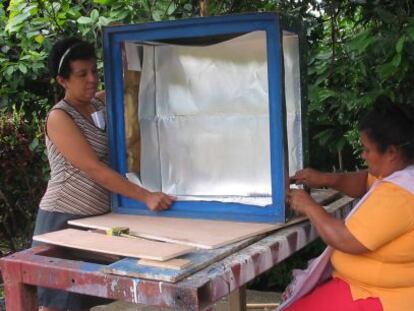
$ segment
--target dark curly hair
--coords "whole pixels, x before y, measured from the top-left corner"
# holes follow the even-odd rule
[[[68,37],[70,38],[65,38],[58,41],[54,44],[49,55],[48,62],[49,72],[51,77],[55,78],[59,75],[66,79],[69,77],[70,71],[70,62],[76,60],[87,60],[96,58],[95,49],[93,45],[78,38],[74,37]]]
[[[400,148],[404,157],[410,162],[414,161],[414,109],[413,105],[394,103],[386,96],[379,96],[375,101],[373,107],[366,115],[361,118],[359,125],[359,130],[364,132],[373,142],[377,144],[378,150],[383,154],[389,146],[395,146]]]

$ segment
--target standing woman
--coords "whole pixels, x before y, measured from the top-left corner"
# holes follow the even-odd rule
[[[49,66],[50,74],[64,90],[64,98],[52,107],[48,115],[46,125],[46,143],[49,162],[51,170],[47,189],[40,203],[35,228],[34,235],[41,234],[66,228],[68,220],[89,216],[102,214],[110,211],[110,191],[115,192],[145,203],[150,210],[159,211],[167,209],[173,202],[174,198],[161,192],[150,192],[130,182],[108,166],[108,148],[107,135],[105,129],[105,116],[104,93],[97,94],[98,83],[95,52],[93,45],[76,38],[68,38],[57,42],[53,45],[49,58]],[[84,310],[101,303],[93,297],[44,288],[38,288],[38,300],[42,310],[48,311],[55,310]]]

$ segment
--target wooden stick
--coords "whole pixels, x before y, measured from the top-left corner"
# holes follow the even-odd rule
[[[201,17],[205,17],[208,16],[208,0],[201,0],[199,1],[200,9],[200,15]]]
[[[247,309],[257,309],[264,308],[262,309],[271,308],[275,308],[279,306],[281,304],[277,303],[248,303],[246,306]]]

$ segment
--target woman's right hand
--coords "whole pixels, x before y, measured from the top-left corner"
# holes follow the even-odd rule
[[[153,211],[162,211],[168,209],[175,200],[176,198],[174,197],[161,192],[149,192],[145,200],[145,203],[150,210]]]
[[[301,185],[305,185],[311,188],[319,188],[325,186],[327,186],[326,182],[326,174],[317,170],[309,168],[305,168],[307,169],[300,170],[295,173],[295,175],[290,177],[290,183],[293,183]]]

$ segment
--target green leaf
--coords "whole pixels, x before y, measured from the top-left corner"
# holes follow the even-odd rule
[[[171,3],[169,7],[168,6],[167,15],[172,15],[175,11],[177,7],[175,3]]]
[[[412,41],[414,41],[414,24],[412,25],[411,25],[406,28],[406,32],[408,36],[409,36]]]
[[[310,91],[312,97],[315,102],[320,103],[331,97],[334,97],[338,94],[334,91],[326,88],[313,87]]]
[[[77,19],[77,23],[82,24],[91,24],[93,22],[91,18],[89,17],[82,16]]]
[[[6,70],[6,74],[10,76],[12,75],[14,71],[14,67],[13,66],[9,66]]]
[[[26,7],[25,7],[23,11],[25,14],[26,12],[29,13],[31,15],[36,15],[38,13],[38,9],[36,5],[30,5]]]
[[[396,52],[400,54],[402,52],[406,38],[404,34],[403,36],[400,37],[396,44],[395,49],[396,47]]]
[[[12,18],[21,12],[26,6],[27,5],[24,0],[10,0],[8,10],[10,13],[9,18]]]
[[[93,0],[93,2],[101,5],[108,5],[112,4],[113,0]]]
[[[18,67],[20,71],[24,74],[26,74],[28,70],[25,64],[23,63],[19,63]]]
[[[327,51],[329,52],[322,52],[316,55],[315,58],[321,60],[326,60],[330,59],[332,55],[332,51]]]
[[[96,21],[98,19],[99,15],[99,13],[97,9],[96,9],[92,10],[92,11],[90,15],[90,18],[94,21]]]
[[[80,12],[77,10],[73,9],[69,9],[66,13],[68,18],[73,19],[75,20],[81,16]]]
[[[19,15],[16,15],[14,18],[10,19],[6,26],[5,30],[11,33],[17,32],[23,27],[25,22],[27,22],[28,18],[30,17],[30,13],[26,12]]]
[[[111,19],[114,21],[120,21],[120,22],[124,20],[128,16],[128,12],[124,11],[120,11],[116,12],[111,12]]]
[[[393,74],[396,70],[396,69],[391,60],[391,62],[386,63],[381,65],[377,67],[377,71],[379,75],[382,80],[385,80]]]
[[[100,16],[98,21],[98,25],[100,26],[104,26],[108,25],[111,21],[111,20],[103,16]]]
[[[34,38],[37,43],[42,44],[44,41],[44,36],[41,34],[39,34]]]
[[[39,145],[39,141],[38,138],[34,138],[28,147],[29,147],[30,151],[34,151]]]
[[[368,30],[363,32],[356,36],[353,40],[349,41],[346,45],[351,50],[355,50],[359,52],[364,52],[375,39],[371,34],[370,30]]]
[[[152,17],[154,21],[161,21],[162,12],[158,10],[156,10],[152,12]]]
[[[396,54],[395,54],[392,60],[391,61],[391,62],[394,67],[398,67],[400,65],[401,61],[401,55],[402,54],[398,53]]]

